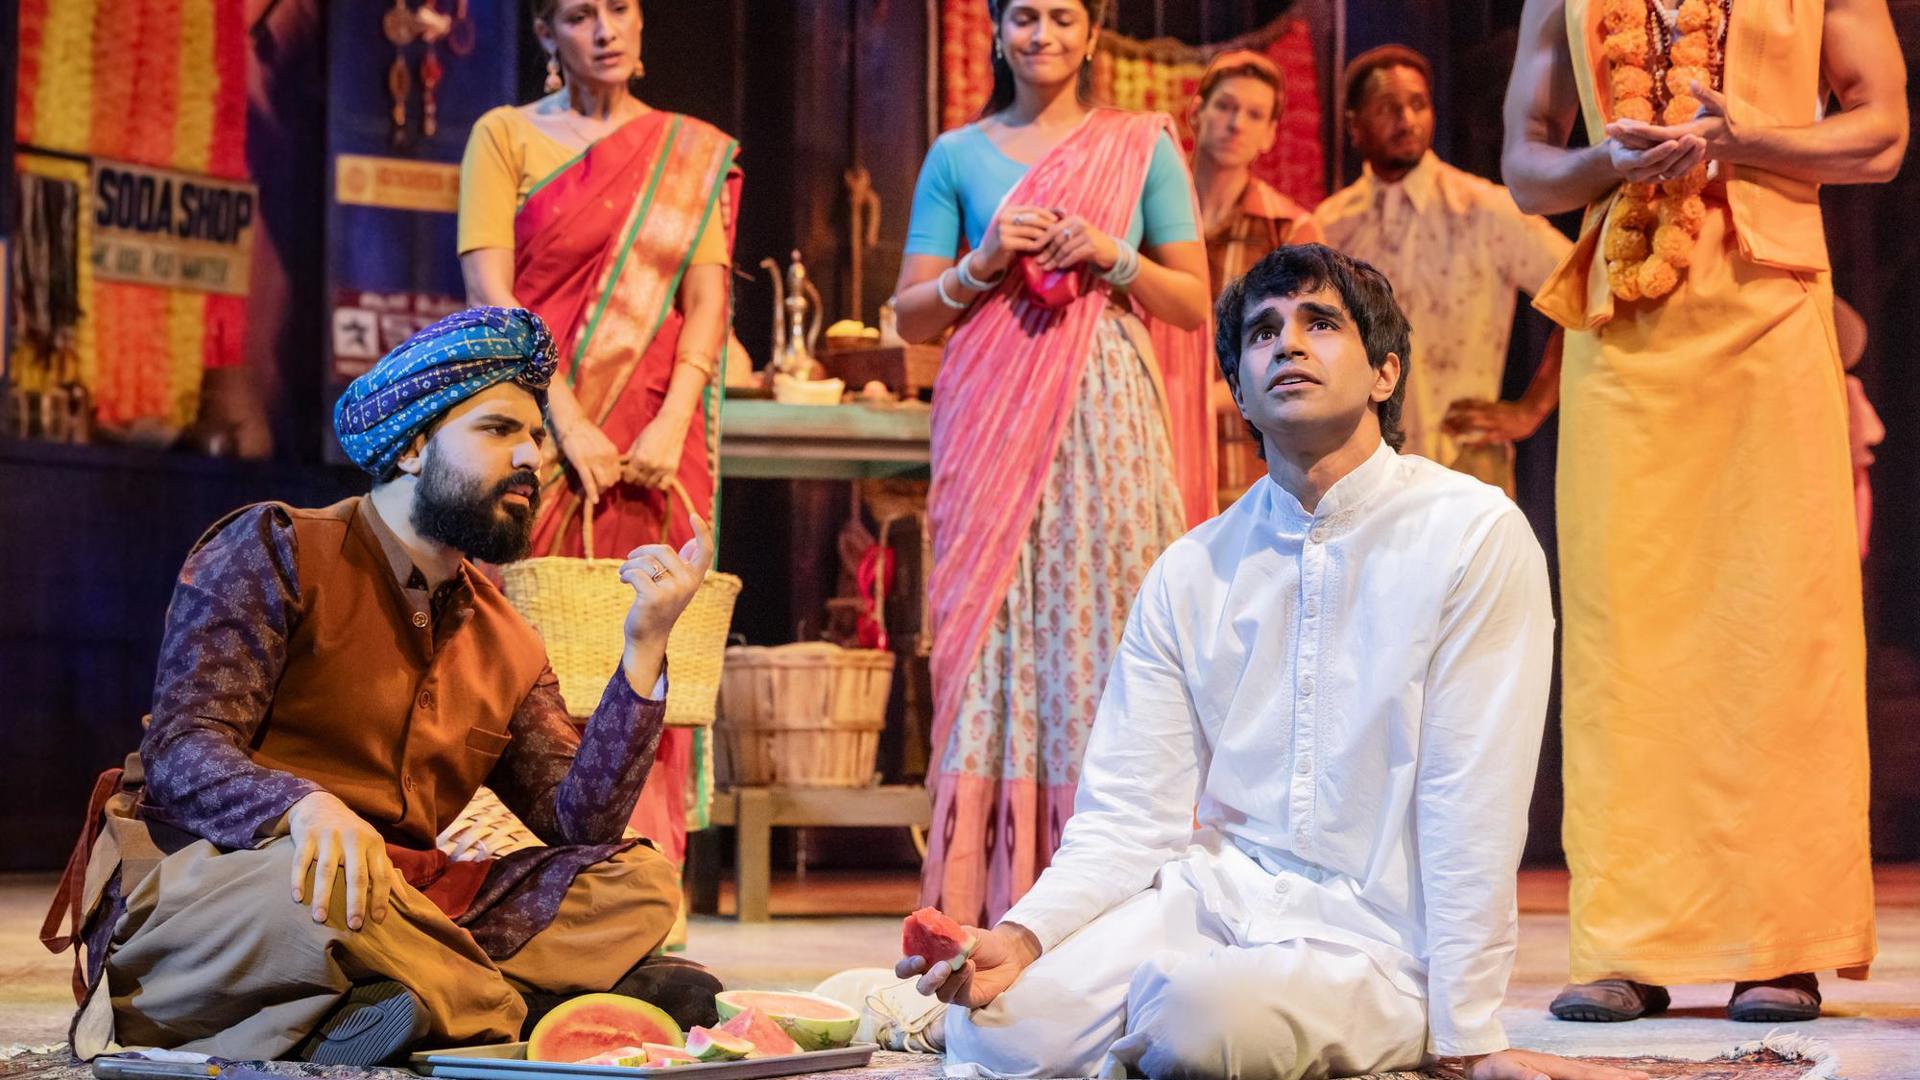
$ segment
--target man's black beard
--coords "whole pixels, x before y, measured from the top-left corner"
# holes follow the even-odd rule
[[[430,449],[425,457],[410,516],[413,527],[421,536],[446,545],[475,560],[503,565],[527,556],[540,496],[537,475],[531,470],[518,470],[488,489],[479,479],[462,474],[452,467],[441,464]],[[502,501],[507,489],[521,484],[530,492],[527,506]]]

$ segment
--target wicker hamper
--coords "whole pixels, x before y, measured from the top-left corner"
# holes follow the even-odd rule
[[[849,650],[821,641],[774,647],[735,646],[726,650],[716,734],[717,772],[728,786],[864,787],[873,782],[880,731],[884,727],[895,656],[887,650]]]
[[[501,572],[505,597],[541,634],[569,713],[581,719],[591,716],[609,680],[618,668],[625,643],[624,623],[634,597],[633,589],[617,576],[624,559],[594,558],[592,520],[583,522],[586,558],[556,557],[533,558],[506,565]],[[669,683],[666,724],[703,727],[713,722],[727,635],[742,580],[733,575],[710,571],[692,600],[670,631],[667,651]],[[675,481],[670,492],[686,504],[685,490]]]

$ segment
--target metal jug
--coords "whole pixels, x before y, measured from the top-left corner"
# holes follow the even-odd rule
[[[809,378],[822,328],[824,309],[820,294],[810,280],[799,251],[793,250],[783,283],[781,268],[771,257],[763,259],[760,265],[769,270],[774,286],[774,328],[771,370],[802,379]]]

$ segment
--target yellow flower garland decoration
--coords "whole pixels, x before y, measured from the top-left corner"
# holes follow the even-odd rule
[[[1695,82],[1718,89],[1723,63],[1728,0],[1682,0],[1668,30],[1658,0],[1604,0],[1601,21],[1615,118],[1676,125],[1693,120],[1701,104],[1690,92]],[[1626,183],[1610,209],[1602,238],[1611,293],[1621,300],[1658,299],[1673,291],[1689,263],[1707,211],[1700,193],[1709,184],[1709,167],[1704,163],[1684,176],[1659,184]]]

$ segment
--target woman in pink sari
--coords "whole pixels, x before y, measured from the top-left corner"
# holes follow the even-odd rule
[[[934,625],[933,833],[921,898],[966,923],[991,926],[1045,868],[1071,808],[1086,736],[1135,591],[1152,561],[1190,522],[1178,475],[1195,477],[1194,508],[1211,503],[1203,469],[1177,472],[1171,424],[1205,432],[1205,363],[1200,329],[1209,312],[1207,274],[1192,185],[1165,116],[1089,107],[1090,63],[1104,0],[993,0],[996,87],[981,120],[937,139],[921,171],[896,301],[903,337],[928,341],[955,324],[934,392],[931,603]],[[1167,323],[1169,348],[1156,353],[1148,323]]]
[[[729,136],[694,118],[651,109],[632,94],[639,75],[642,14],[637,0],[536,0],[534,29],[549,57],[548,95],[526,106],[493,109],[476,123],[462,164],[458,249],[471,303],[529,307],[547,322],[560,352],[561,369],[550,390],[550,417],[560,459],[545,483],[532,547],[535,555],[582,555],[582,503],[594,513],[596,555],[621,557],[639,545],[690,539],[689,512],[711,519],[716,476],[709,443],[711,386],[728,340],[728,276],[738,198],[737,145]],[[632,822],[678,864],[684,856],[686,788],[697,764],[693,730],[669,728]],[[668,495],[677,484],[690,505]]]

